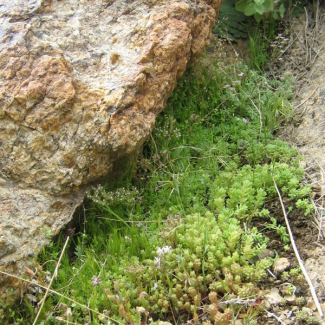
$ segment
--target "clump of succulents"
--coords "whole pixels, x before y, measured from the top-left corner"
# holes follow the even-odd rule
[[[218,176],[212,184],[210,190],[209,208],[218,213],[227,213],[232,215],[241,220],[250,222],[253,217],[265,217],[269,216],[270,212],[264,208],[266,198],[274,197],[277,195],[273,183],[275,181],[281,189],[282,193],[292,200],[296,200],[296,207],[305,211],[305,215],[309,213],[311,208],[307,199],[303,199],[310,193],[310,188],[301,184],[302,175],[303,171],[299,168],[280,162],[276,162],[272,164],[258,164],[253,167],[249,165],[245,165],[239,168],[235,163],[230,164],[225,170],[220,172]]]
[[[311,309],[305,307],[300,310],[296,311],[296,317],[299,323],[299,324],[303,324],[316,325],[321,324],[321,321],[314,316]]]
[[[160,238],[161,246],[153,253],[153,257],[142,262],[134,261],[133,267],[128,269],[128,275],[123,277],[110,288],[111,297],[124,296],[124,300],[131,303],[131,308],[142,307],[155,317],[160,317],[164,314],[173,312],[178,315],[187,314],[197,321],[202,311],[214,322],[218,319],[229,318],[230,312],[228,308],[221,309],[217,301],[239,297],[246,298],[257,295],[259,290],[255,284],[265,276],[265,271],[272,262],[268,259],[259,259],[258,255],[266,246],[265,240],[258,233],[255,228],[245,231],[240,225],[238,219],[226,214],[220,214],[216,217],[212,212],[206,211],[205,215],[197,213],[186,216],[183,220],[179,218],[179,222],[172,230],[168,229],[162,231]]]

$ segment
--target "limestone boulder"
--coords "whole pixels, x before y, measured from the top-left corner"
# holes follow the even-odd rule
[[[94,183],[113,174],[120,161],[138,150],[152,131],[157,114],[162,111],[168,98],[191,58],[201,52],[205,46],[222,0],[0,0],[0,243],[0,271],[19,275],[23,274],[26,266],[31,267],[35,256],[43,246],[69,222],[76,208],[82,201],[86,190]],[[8,288],[19,287],[19,281],[1,274],[0,281],[0,295],[4,296]]]

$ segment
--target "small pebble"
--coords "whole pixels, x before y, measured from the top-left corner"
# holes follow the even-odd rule
[[[267,293],[265,297],[266,303],[268,303],[270,305],[277,305],[281,303],[283,299],[279,293],[279,289],[275,288],[273,288],[268,294]]]
[[[273,251],[269,249],[264,249],[264,251],[263,249],[259,255],[259,258],[265,258],[269,257],[274,258],[275,256],[275,255],[274,251]]]
[[[296,297],[293,293],[292,295],[288,295],[284,296],[284,298],[286,301],[288,303],[292,305],[296,303]]]
[[[306,305],[307,307],[314,311],[316,311],[317,308],[316,307],[314,300],[311,298],[309,298]]]
[[[290,267],[290,263],[288,259],[286,258],[280,258],[274,262],[273,268],[274,272],[281,273],[282,273]]]

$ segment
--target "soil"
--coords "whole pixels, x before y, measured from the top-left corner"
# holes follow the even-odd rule
[[[312,217],[306,217],[294,210],[288,213],[289,220],[295,243],[316,291],[322,310],[325,315],[325,224],[324,214],[325,206],[325,74],[325,8],[320,5],[319,1],[314,1],[314,5],[310,5],[300,17],[291,19],[283,28],[283,32],[274,41],[269,72],[272,77],[281,79],[289,75],[295,77],[295,97],[292,102],[294,113],[292,121],[284,126],[278,136],[298,148],[303,157],[302,165],[306,173],[306,183],[311,184],[312,188],[311,200],[315,209]],[[271,292],[276,296],[282,297],[282,301],[270,305],[260,315],[257,324],[325,324],[317,310],[307,283],[302,277],[285,277],[280,274],[271,274],[263,285],[266,293]],[[245,41],[233,44],[213,37],[207,54],[215,56],[226,65],[232,64],[242,57],[247,57],[247,45]],[[288,259],[291,268],[298,267],[298,260],[292,248],[287,250],[284,244],[278,240],[278,236],[273,236],[274,232],[270,232],[265,235],[271,238],[269,250],[278,252],[279,256]],[[287,281],[295,285],[296,289],[292,299],[285,297],[281,289]],[[281,218],[283,214],[280,202],[273,202],[273,211]],[[296,312],[303,310],[307,313],[311,313],[309,319],[298,321]],[[256,226],[264,227],[262,222]],[[285,226],[284,217],[281,223]],[[243,324],[240,320],[236,324]]]
[[[305,14],[291,21],[284,33],[277,40],[275,45],[281,47],[270,68],[270,72],[274,77],[281,78],[285,75],[290,74],[295,77],[296,83],[295,99],[293,100],[294,116],[291,122],[280,132],[279,137],[298,147],[303,157],[302,165],[306,173],[306,180],[312,187],[312,193],[311,200],[315,208],[313,217],[307,217],[293,213],[289,214],[290,225],[292,229],[293,236],[301,257],[315,289],[324,314],[325,310],[325,246],[323,213],[325,206],[324,202],[325,188],[325,117],[324,113],[325,105],[324,97],[325,89],[325,8],[318,5],[306,8]],[[302,296],[307,303],[307,307],[313,311],[313,316],[320,318],[312,299],[309,287],[305,282],[297,296]],[[281,256],[286,256],[292,263],[297,264],[297,258],[291,249],[288,253],[282,252]],[[287,304],[278,310],[279,314],[286,315],[285,310],[289,311],[297,307],[301,310],[302,306],[294,306]],[[293,317],[281,318],[285,324],[299,324],[292,313]],[[320,324],[325,324],[325,320],[320,320]]]
[[[325,301],[325,248],[323,211],[325,207],[325,149],[325,117],[324,113],[325,101],[325,7],[318,6],[310,8],[298,19],[293,20],[290,27],[292,40],[287,52],[283,57],[286,64],[285,71],[295,76],[296,80],[296,97],[293,103],[294,111],[293,121],[283,129],[280,136],[298,147],[300,152],[303,156],[302,164],[306,172],[307,182],[311,184],[313,192],[311,199],[315,209],[314,218],[304,220],[305,225],[301,228],[294,223],[292,224],[294,236],[308,272],[321,302]]]

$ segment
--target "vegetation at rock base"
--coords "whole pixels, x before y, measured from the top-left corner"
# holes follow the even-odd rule
[[[252,70],[243,62],[227,67],[213,60],[203,60],[190,69],[181,79],[165,110],[158,119],[153,134],[140,155],[136,175],[114,184],[108,183],[93,190],[85,203],[81,225],[75,234],[70,230],[44,250],[39,259],[36,273],[30,272],[28,279],[35,282],[25,296],[23,305],[16,310],[2,302],[0,318],[4,324],[32,324],[45,290],[37,285],[47,286],[53,274],[67,236],[71,239],[51,288],[60,294],[51,293],[41,311],[39,324],[153,324],[159,320],[167,320],[175,324],[230,324],[237,319],[242,319],[245,324],[254,324],[263,308],[262,300],[264,292],[261,284],[273,262],[272,257],[264,256],[269,240],[255,222],[259,221],[286,245],[289,240],[284,228],[278,224],[281,217],[272,205],[277,198],[274,180],[279,187],[287,205],[308,215],[312,209],[307,199],[311,189],[303,183],[303,173],[296,150],[284,142],[274,138],[274,133],[292,114],[290,100],[293,94],[292,80],[277,81],[268,79],[263,73]],[[305,322],[305,312],[297,315]]]
[[[263,72],[270,66],[274,66],[274,62],[278,59],[281,66],[282,54],[286,52],[288,48],[288,44],[290,29],[287,28],[294,17],[296,17],[304,13],[304,8],[313,1],[303,0],[278,1],[270,0],[224,0],[220,9],[218,18],[213,29],[213,33],[224,39],[233,42],[245,39],[249,40],[249,68]]]
[[[274,22],[275,20],[288,19],[293,16],[303,13],[304,9],[308,2],[307,0],[292,0],[288,1],[284,0],[277,1],[271,0],[224,0],[220,10],[219,16],[213,31],[215,33],[222,37],[229,39],[230,41],[234,41],[239,38],[245,38],[249,37],[252,20],[249,20],[248,17],[253,16],[257,22],[261,22],[265,26],[270,22]]]

